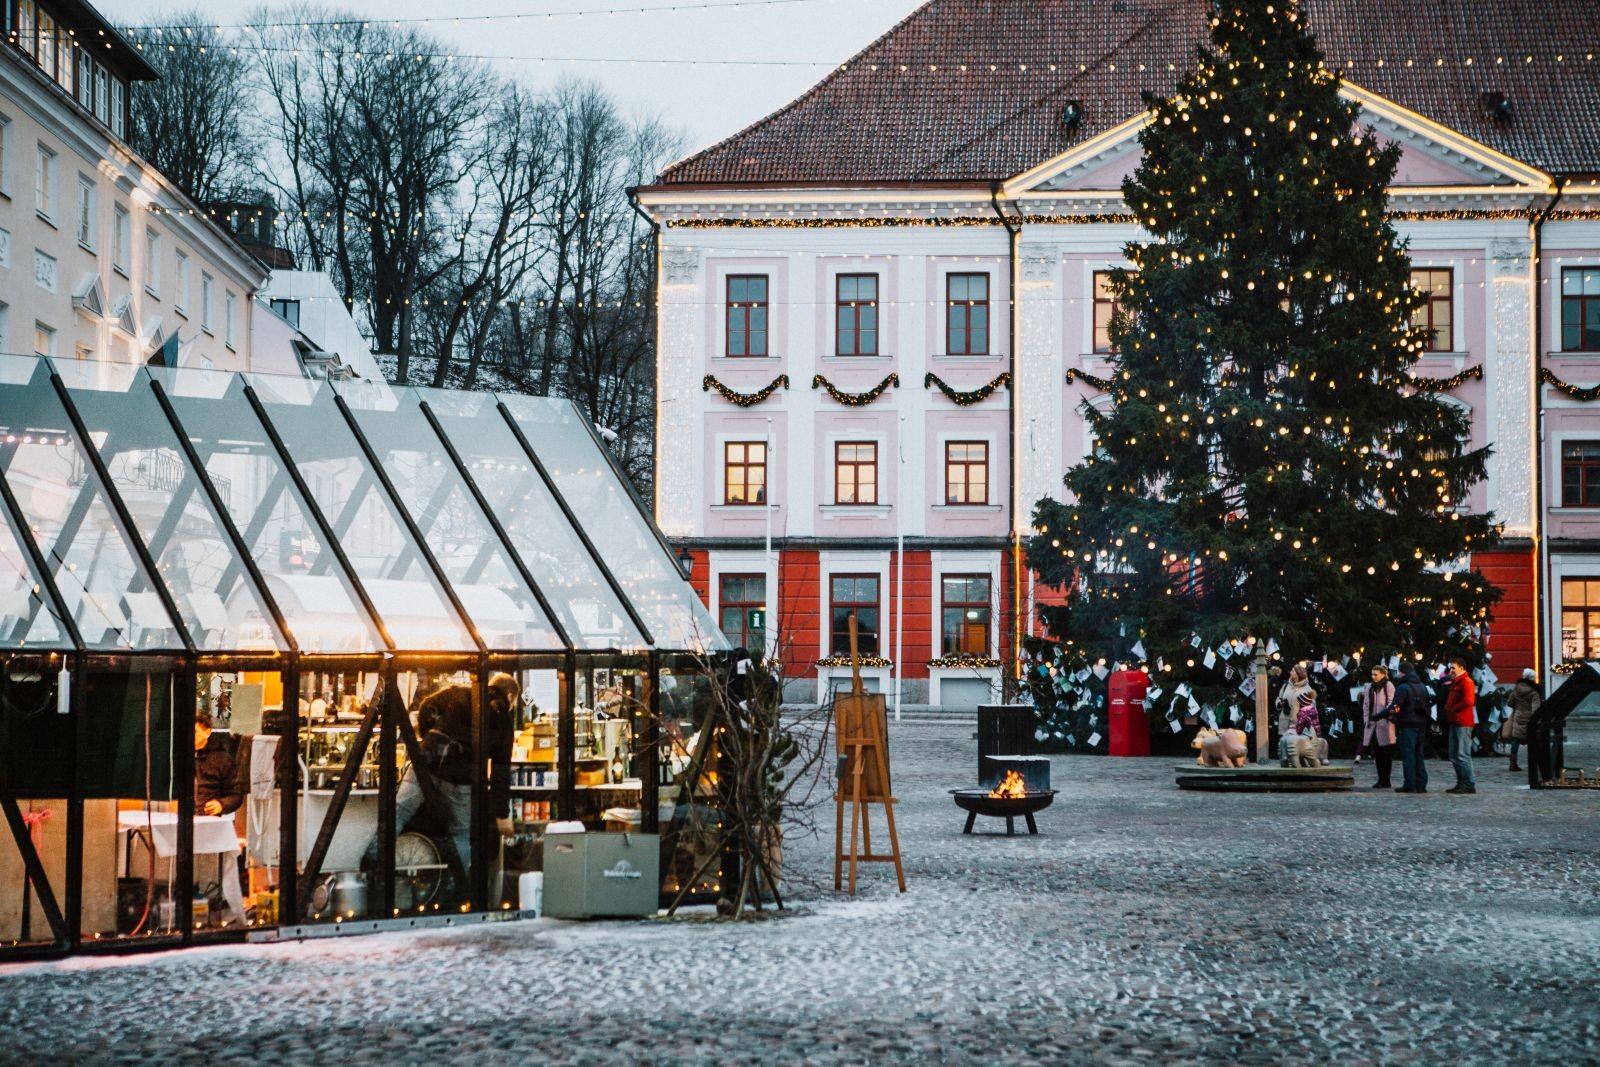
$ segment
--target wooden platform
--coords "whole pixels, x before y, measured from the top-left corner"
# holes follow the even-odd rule
[[[1179,765],[1174,768],[1177,788],[1193,790],[1244,792],[1313,792],[1348,791],[1354,787],[1353,768],[1349,765],[1332,765],[1314,768],[1283,767],[1275,764],[1250,764],[1243,767],[1205,767],[1197,764]]]

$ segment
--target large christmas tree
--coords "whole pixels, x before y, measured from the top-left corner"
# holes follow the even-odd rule
[[[1120,306],[1109,331],[1115,351],[1108,412],[1084,406],[1098,443],[1095,453],[1065,477],[1070,501],[1038,503],[1029,559],[1045,581],[1071,588],[1066,606],[1045,610],[1049,628],[1078,652],[1158,664],[1154,682],[1219,710],[1240,703],[1244,641],[1258,638],[1291,657],[1409,654],[1434,662],[1456,652],[1479,655],[1482,624],[1498,592],[1464,562],[1497,537],[1489,516],[1465,512],[1468,489],[1484,477],[1488,449],[1468,449],[1469,417],[1408,374],[1424,350],[1427,332],[1410,324],[1422,297],[1409,284],[1409,259],[1386,215],[1387,192],[1400,152],[1360,125],[1357,106],[1343,98],[1294,0],[1244,1],[1214,7],[1210,45],[1170,98],[1148,98],[1152,120],[1141,136],[1143,163],[1123,185],[1125,201],[1152,239],[1126,248],[1134,268],[1113,275]]]

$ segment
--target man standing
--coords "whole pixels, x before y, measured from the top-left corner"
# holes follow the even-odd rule
[[[1444,717],[1449,739],[1449,757],[1457,778],[1456,785],[1446,792],[1454,794],[1475,794],[1475,781],[1472,761],[1473,735],[1476,724],[1476,689],[1463,658],[1455,657],[1450,662],[1452,682],[1445,698]]]
[[[1425,745],[1430,716],[1430,699],[1426,689],[1410,662],[1404,662],[1394,704],[1402,764],[1403,784],[1398,792],[1412,794],[1427,793],[1428,776],[1425,759]]]

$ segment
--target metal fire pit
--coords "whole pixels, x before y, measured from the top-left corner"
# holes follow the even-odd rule
[[[1057,790],[1030,791],[1020,797],[993,797],[986,788],[950,790],[955,803],[969,814],[962,833],[971,835],[977,815],[1006,819],[1007,836],[1015,836],[1014,819],[1019,816],[1024,817],[1029,834],[1039,834],[1033,814],[1051,805]]]

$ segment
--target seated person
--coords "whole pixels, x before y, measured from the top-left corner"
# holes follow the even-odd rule
[[[197,710],[195,719],[194,794],[196,814],[210,816],[231,814],[239,809],[244,799],[236,756],[236,740],[230,735],[215,733],[210,712]]]

